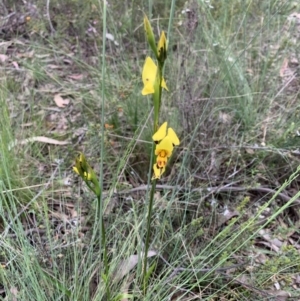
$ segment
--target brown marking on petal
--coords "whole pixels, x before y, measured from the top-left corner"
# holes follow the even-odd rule
[[[159,161],[161,160],[157,161],[157,165],[159,169],[161,169],[166,166],[166,161]]]
[[[159,156],[163,158],[165,158],[167,155],[167,151],[163,150],[162,149],[159,153]]]

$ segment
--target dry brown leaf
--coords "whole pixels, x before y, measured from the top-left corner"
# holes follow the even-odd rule
[[[22,53],[18,53],[16,56],[19,58],[33,58],[35,53],[34,54],[34,50],[31,50],[33,51]]]
[[[295,283],[298,284],[300,284],[300,275],[298,274],[294,276],[291,277],[293,278]]]
[[[70,209],[71,218],[75,218],[78,217],[78,212],[76,210],[72,209]]]
[[[126,275],[138,264],[138,260],[143,258],[142,257],[142,256],[135,255],[131,255],[126,259],[122,261],[116,269],[117,273],[116,272],[113,278],[113,281],[118,281],[120,280]],[[147,258],[155,256],[157,253],[154,251],[150,251],[152,250],[148,251]]]
[[[219,116],[218,117],[220,122],[224,124],[230,124],[232,120],[232,116],[224,112],[219,112]]]
[[[236,280],[242,284],[249,285],[253,285],[253,281],[248,275],[244,274],[238,276],[237,275]]]
[[[19,291],[18,290],[16,287],[12,287],[11,289],[10,287],[10,291],[13,296],[12,301],[17,301]]]
[[[66,214],[62,212],[58,212],[50,211],[49,217],[50,216],[56,218],[60,220],[65,223],[68,223],[69,222],[69,218],[67,214],[66,216]]]
[[[60,145],[66,145],[72,143],[69,141],[62,141],[46,137],[42,136],[35,136],[37,137],[32,137],[27,139],[21,140],[16,140],[13,142],[9,144],[8,148],[9,150],[16,146],[17,145],[22,145],[26,144],[30,142],[40,142],[49,144]]]
[[[129,301],[130,296],[129,291],[129,289],[135,277],[135,275],[130,275],[126,281],[126,282],[122,284],[121,290],[122,294],[122,299],[119,301]]]
[[[47,63],[47,68],[61,70],[62,68],[60,65],[48,64]]]
[[[71,75],[70,75],[67,77],[75,80],[81,80],[83,78],[83,74],[73,74]]]
[[[231,211],[227,209],[222,214],[218,214],[217,228],[218,227],[219,227],[223,225],[223,224],[228,222],[228,221],[234,217],[240,216],[238,215],[240,214],[236,211]]]
[[[254,150],[250,148],[247,148],[245,149],[246,153],[247,153],[251,155],[252,155],[256,152]]]
[[[29,142],[35,141],[40,142],[51,144],[58,145],[66,145],[71,143],[68,141],[62,141],[50,138],[43,136],[36,136],[38,137],[34,137],[27,139],[21,141],[22,144]]]
[[[113,129],[114,127],[115,126],[107,123],[105,123],[105,129],[110,130],[108,129]]]
[[[8,56],[4,54],[0,54],[0,62],[4,63],[8,58]]]
[[[271,237],[269,233],[263,229],[259,231],[259,233],[264,240],[266,240],[267,243],[263,242],[259,242],[266,245],[277,252],[283,247],[283,242],[277,238],[275,237]]]
[[[266,290],[268,291],[264,291],[271,295],[276,297],[276,301],[283,301],[288,300],[291,296],[291,294],[289,292],[281,290]]]
[[[258,249],[259,253],[258,253],[255,258],[255,262],[261,264],[265,264],[269,259],[269,257],[267,256],[259,250]]]
[[[56,94],[54,97],[54,101],[58,107],[63,108],[67,106],[69,104],[70,100],[68,99],[66,99],[62,98],[60,94]]]
[[[13,44],[13,43],[12,39],[11,41],[1,41],[0,43],[0,47],[3,47],[7,49],[9,46]]]
[[[298,19],[300,22],[300,13],[297,13],[295,12],[291,14],[288,16],[289,21],[290,20],[295,19],[293,20]]]
[[[15,68],[15,69],[19,70],[20,69],[18,63],[15,61],[12,62],[12,63]]]

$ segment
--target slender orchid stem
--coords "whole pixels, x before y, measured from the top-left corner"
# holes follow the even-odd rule
[[[154,193],[155,194],[157,179],[152,180],[152,184],[149,202],[148,207],[147,222],[146,231],[146,236],[144,253],[143,264],[143,288],[144,296],[147,292],[148,285],[147,264],[147,257],[149,248],[151,231],[152,211],[153,209],[154,197]],[[160,105],[161,103],[162,88],[161,84],[163,79],[162,75],[163,65],[158,63],[156,78],[157,83],[156,84],[157,89],[155,89],[156,93],[153,94],[154,112],[154,118],[153,133],[157,132],[159,120]],[[151,156],[151,162],[154,162],[155,158],[155,145],[153,145]]]

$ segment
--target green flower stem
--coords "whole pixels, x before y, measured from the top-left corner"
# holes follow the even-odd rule
[[[147,256],[149,248],[150,237],[150,233],[152,216],[152,211],[154,198],[154,194],[156,189],[156,182],[157,180],[156,179],[152,181],[152,185],[151,190],[149,204],[148,208],[147,225],[146,232],[147,230],[145,245],[145,250],[143,266],[143,286],[144,296],[147,292],[148,284],[147,269]]]
[[[153,132],[154,134],[157,130],[158,129],[159,115],[161,103],[161,99],[162,89],[161,85],[163,77],[162,76],[163,64],[162,64],[158,62],[158,66],[157,71],[156,78],[154,86],[153,102],[154,106],[154,127]]]
[[[110,285],[109,277],[109,273],[108,254],[106,242],[106,233],[105,226],[104,222],[103,215],[100,210],[101,202],[101,193],[99,194],[97,194],[97,206],[98,220],[100,220],[101,228],[101,244],[103,248],[103,254],[104,272],[104,276],[106,276],[101,279],[105,281],[106,292],[107,300],[110,300],[110,290],[109,283]]]
[[[104,130],[105,132],[104,126],[102,126],[101,135],[101,142],[100,177],[99,181],[97,181],[96,190],[97,202],[98,222],[100,218],[101,227],[100,232],[101,240],[100,249],[103,250],[104,274],[102,278],[105,283],[106,293],[107,297],[106,300],[110,300],[110,288],[108,258],[107,251],[106,238],[106,234],[103,216],[102,192],[101,188],[103,187],[104,149],[105,142],[104,141]],[[101,82],[104,83],[106,82],[106,75],[107,71],[106,68],[106,61],[107,57],[106,52],[106,42],[107,22],[106,18],[107,14],[107,5],[106,1],[103,1],[103,11],[102,15],[103,23],[103,28],[102,33],[103,37],[102,50],[101,73]],[[105,115],[105,103],[107,100],[105,91],[106,85],[101,83],[102,89],[102,98],[101,105],[102,109],[101,118],[101,124],[104,125]],[[99,188],[97,192],[98,186]]]
[[[145,246],[144,250],[143,267],[143,290],[145,296],[148,288],[148,281],[149,277],[147,274],[147,258],[149,247],[151,231],[152,211],[153,210],[154,196],[155,193],[157,180],[155,178],[152,182],[152,185],[150,194],[150,198],[148,206],[148,210],[147,221]],[[162,76],[163,64],[158,63],[156,78],[154,88],[153,100],[154,108],[154,124],[153,133],[157,132],[159,121],[159,117],[161,101],[162,89],[161,85],[162,81]],[[153,141],[153,145],[150,162],[152,167],[153,162],[155,162],[155,144]]]
[[[101,211],[102,201],[102,191],[98,180],[94,172],[91,168],[89,168],[89,172],[91,176],[91,179],[88,179],[88,178],[84,176],[84,172],[80,168],[81,176],[91,191],[93,191],[97,198],[97,204],[96,213],[97,211],[96,221],[100,221],[101,246],[103,247],[103,253],[104,273],[100,276],[102,276],[102,280],[105,282],[106,290],[107,300],[110,300],[109,273],[108,253],[107,249],[106,240],[106,233],[104,221],[103,216],[103,212]],[[93,236],[96,236],[98,232],[96,225],[94,228]]]

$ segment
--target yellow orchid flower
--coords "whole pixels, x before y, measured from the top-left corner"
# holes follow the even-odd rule
[[[87,168],[87,163],[85,157],[83,153],[78,153],[80,154],[76,157],[75,162],[75,167],[74,165],[73,169],[78,175],[82,175],[83,173]]]
[[[73,167],[73,171],[79,175],[85,180],[90,181],[92,180],[92,169],[86,161],[85,157],[83,153],[80,153],[78,157],[76,157],[75,162],[75,166]]]
[[[156,142],[154,143],[158,143],[158,141],[160,141],[166,136],[167,132],[167,122],[164,122],[157,131],[152,137],[152,139]]]
[[[157,68],[157,67],[153,60],[148,56],[145,61],[142,73],[142,78],[144,86],[143,90],[142,91],[142,95],[154,94],[154,85],[156,76]],[[168,89],[167,87],[164,79],[162,79],[161,86],[168,91]]]
[[[101,188],[97,179],[97,177],[94,171],[90,165],[88,163],[83,153],[79,153],[75,160],[75,166],[73,166],[73,171],[77,174],[84,180],[87,185],[96,195],[98,198],[101,194]]]
[[[157,131],[152,137],[156,144],[157,143],[167,136],[169,137],[169,138],[172,142],[173,146],[179,145],[180,143],[178,136],[172,128],[168,128],[168,131],[167,128],[167,122],[164,122]]]
[[[167,135],[156,147],[155,151],[155,155],[157,156],[156,162],[158,167],[160,168],[165,167],[168,159],[172,154],[174,148],[171,140]]]
[[[83,174],[84,179],[90,181],[92,179],[92,175],[91,174],[84,171]],[[73,171],[79,175],[81,176],[76,166],[74,168],[73,166]]]
[[[80,175],[80,174],[77,167],[75,166],[73,166],[73,170],[76,174]]]
[[[176,146],[180,144],[180,141],[177,135],[173,129],[172,128],[168,128],[168,132],[167,135],[172,142],[173,146]]]
[[[152,179],[152,180],[156,179],[160,179],[162,174],[165,172],[165,167],[159,168],[156,163],[155,165],[154,163],[153,168],[154,173]]]
[[[160,179],[160,177],[165,170],[167,163],[168,159],[172,154],[175,145],[179,145],[180,143],[178,136],[172,128],[167,128],[167,122],[164,122],[157,131],[152,137],[152,138],[157,144],[155,150],[156,160],[156,164],[154,164],[153,169],[154,172],[153,179]]]

